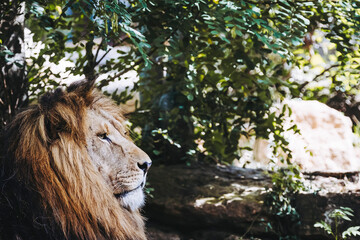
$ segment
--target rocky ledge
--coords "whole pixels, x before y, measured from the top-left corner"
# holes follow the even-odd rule
[[[200,165],[186,166],[175,165],[167,166],[153,167],[149,175],[150,186],[155,189],[152,193],[153,198],[149,198],[144,211],[147,220],[149,239],[161,240],[182,239],[272,239],[280,239],[271,227],[277,224],[278,218],[270,213],[264,205],[264,200],[267,193],[266,189],[272,186],[270,176],[260,169],[248,169],[225,166],[214,166]],[[298,194],[294,204],[300,216],[300,224],[293,226],[288,230],[290,234],[297,234],[303,239],[329,239],[322,230],[313,227],[314,223],[325,219],[329,211],[341,206],[353,208],[355,215],[348,226],[355,226],[360,225],[360,195],[359,172],[345,172],[341,173],[329,172],[308,172],[304,174],[305,184],[311,186],[311,191]],[[289,223],[280,223],[285,226]]]

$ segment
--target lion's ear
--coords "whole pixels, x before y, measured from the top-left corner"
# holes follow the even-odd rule
[[[95,79],[91,80],[86,80],[88,79],[84,80],[83,80],[72,83],[67,89],[68,93],[75,93],[78,97],[82,97],[88,105],[89,104],[90,104],[92,99],[91,96],[91,94],[94,88],[95,83]]]
[[[91,86],[87,84],[74,88],[71,92],[66,92],[59,88],[52,92],[47,93],[42,96],[39,102],[40,113],[43,117],[43,124],[47,143],[48,142],[52,142],[59,138],[59,133],[68,133],[74,138],[79,140],[83,138],[84,129],[82,129],[84,126],[83,119],[86,104],[88,105],[87,101],[91,98],[90,90]]]

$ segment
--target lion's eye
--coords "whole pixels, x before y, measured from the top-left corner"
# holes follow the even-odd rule
[[[108,137],[106,133],[101,133],[103,134],[98,134],[98,136],[100,139],[108,141],[110,143],[111,143],[111,139]]]

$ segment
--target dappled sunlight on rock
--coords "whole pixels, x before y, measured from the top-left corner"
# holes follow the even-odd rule
[[[195,164],[190,166],[175,165],[158,167],[154,166],[149,177],[152,186],[155,190],[153,194],[154,198],[149,199],[145,209],[146,216],[149,218],[148,223],[167,228],[175,225],[175,232],[187,233],[196,230],[202,231],[205,229],[231,232],[236,233],[243,233],[249,229],[251,234],[261,236],[268,234],[266,224],[276,221],[264,204],[267,189],[271,189],[273,185],[269,176],[260,169],[248,169],[226,166],[208,166]],[[354,209],[355,214],[359,215],[358,205],[360,197],[359,172],[338,173],[328,172],[303,172],[305,185],[309,187],[309,191],[301,191],[296,198],[296,204],[301,220],[301,226],[299,226],[299,232],[303,240],[320,232],[312,226],[327,211],[331,208],[341,206],[348,206]],[[359,224],[359,220],[355,219],[354,225]],[[210,237],[200,239],[214,239]],[[321,239],[316,237],[310,239]],[[162,239],[171,239],[166,237]]]
[[[194,207],[198,208],[204,206],[206,204],[213,204],[216,199],[217,198],[211,197],[207,198],[204,198],[196,199],[194,205]]]

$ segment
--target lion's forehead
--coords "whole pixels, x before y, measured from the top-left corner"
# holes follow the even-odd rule
[[[101,109],[90,109],[87,114],[87,123],[90,129],[94,131],[98,131],[99,133],[102,131],[116,131],[122,134],[126,131],[127,127],[126,128],[125,120],[120,114],[118,115],[113,115],[113,114]]]

